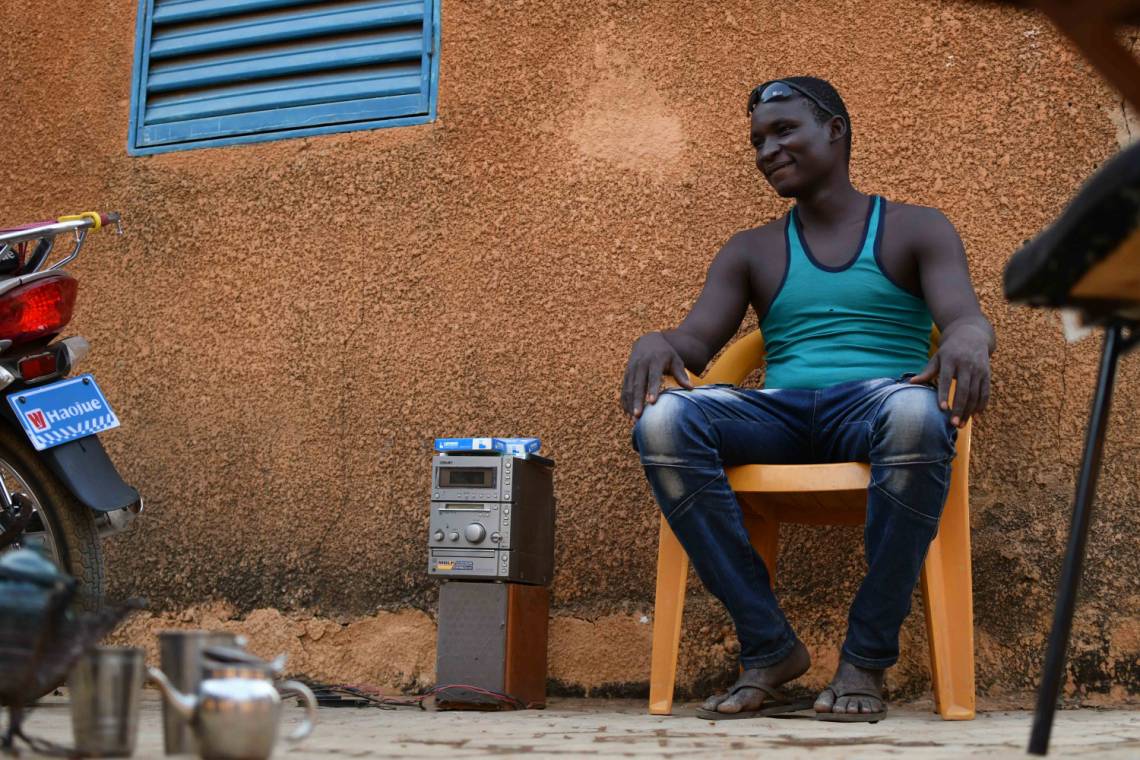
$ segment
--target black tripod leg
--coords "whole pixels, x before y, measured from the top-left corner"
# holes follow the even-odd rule
[[[1085,552],[1089,522],[1101,460],[1116,371],[1122,343],[1122,329],[1120,325],[1112,325],[1107,329],[1074,504],[1068,545],[1060,581],[1054,620],[1049,639],[1028,750],[1032,754],[1043,755],[1047,753],[1050,734],[1065,665],[1066,654]]]

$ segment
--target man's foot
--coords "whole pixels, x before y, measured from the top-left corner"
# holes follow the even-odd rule
[[[756,711],[772,699],[770,692],[776,690],[779,686],[803,675],[810,668],[810,656],[805,646],[797,640],[795,647],[783,660],[762,668],[751,668],[744,671],[737,683],[750,682],[757,686],[740,686],[727,693],[715,695],[707,699],[702,705],[703,711],[727,714]]]
[[[882,689],[885,670],[863,668],[841,660],[836,673],[830,684],[821,692],[814,705],[815,713],[854,716],[875,716],[879,719],[885,715],[886,706],[882,696]]]

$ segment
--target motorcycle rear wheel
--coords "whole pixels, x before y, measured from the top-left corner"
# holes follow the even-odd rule
[[[23,432],[0,422],[0,486],[11,492],[22,492],[30,500],[34,514],[20,545],[41,544],[46,548],[49,556],[63,571],[73,576],[78,582],[77,607],[93,611],[103,607],[105,591],[105,566],[93,512],[74,497],[31,446]]]

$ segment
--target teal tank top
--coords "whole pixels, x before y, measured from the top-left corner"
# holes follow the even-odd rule
[[[889,279],[880,265],[880,251],[883,234],[885,199],[874,195],[870,201],[865,227],[857,254],[845,265],[831,268],[816,261],[804,237],[795,207],[785,220],[786,275],[761,324],[766,354],[765,388],[819,389],[838,383],[921,372],[928,359],[932,318],[925,302]]]

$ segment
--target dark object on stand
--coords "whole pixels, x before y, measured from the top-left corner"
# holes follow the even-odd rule
[[[1140,142],[1113,157],[1087,181],[1057,219],[1010,259],[1005,270],[1005,294],[1012,301],[1040,307],[1061,307],[1081,310],[1086,322],[1104,325],[1134,322],[1140,318],[1140,237],[1135,236],[1140,215]]]
[[[1005,274],[1005,294],[1012,300],[1036,305],[1078,309],[1084,324],[1100,326],[1106,333],[1075,498],[1069,539],[1063,567],[1053,625],[1049,639],[1029,747],[1031,754],[1046,754],[1063,673],[1085,550],[1119,358],[1140,344],[1140,143],[1118,154],[1085,184],[1058,220],[1009,260]]]
[[[59,750],[51,745],[27,737],[20,728],[25,710],[42,693],[63,680],[75,662],[118,624],[130,612],[143,606],[142,601],[132,600],[121,606],[108,606],[94,612],[76,611],[76,581],[60,571],[35,549],[21,549],[0,554],[0,705],[9,709],[9,726],[0,739],[0,751],[14,751],[15,739],[21,739],[38,751]]]

